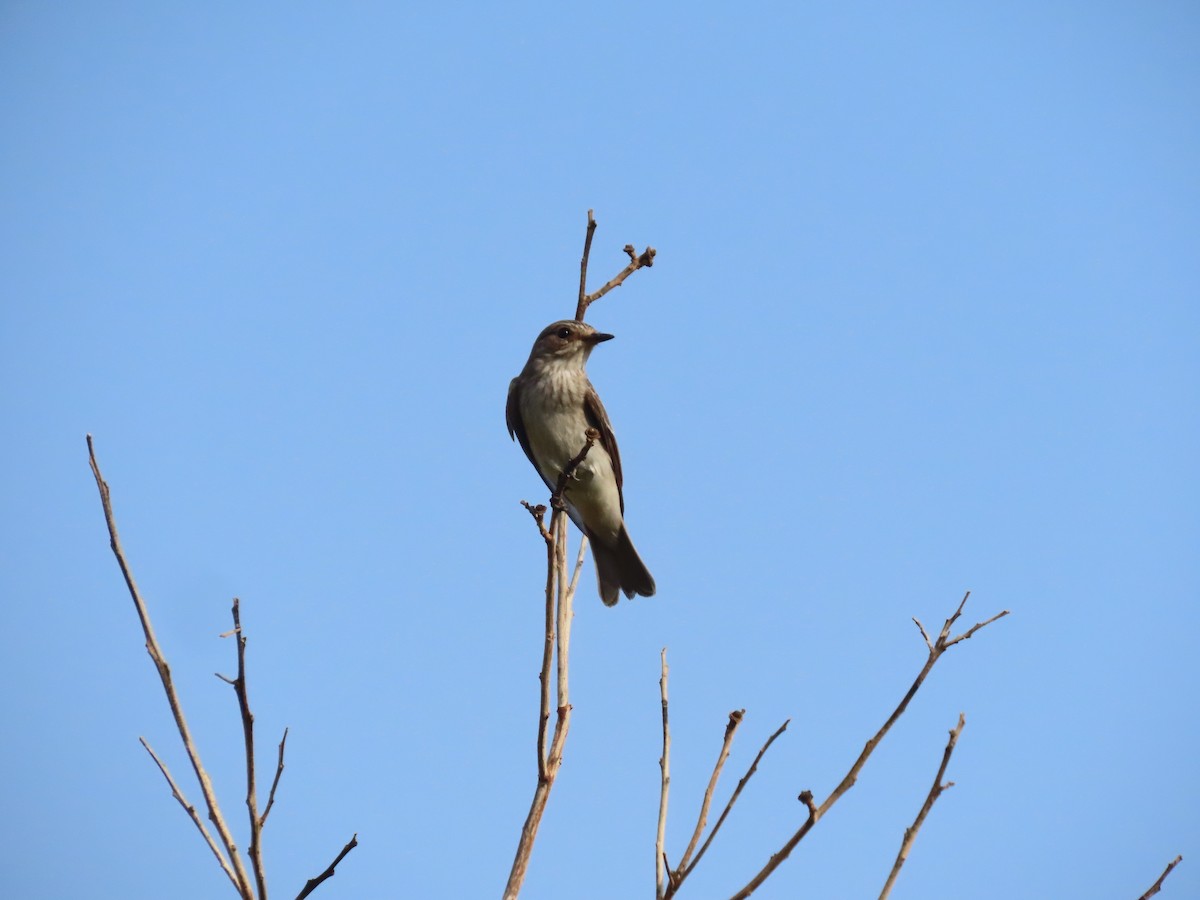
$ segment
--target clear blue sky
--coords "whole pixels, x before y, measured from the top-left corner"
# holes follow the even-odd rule
[[[229,887],[136,740],[144,734],[186,784],[186,765],[105,535],[83,436],[94,432],[126,544],[230,820],[242,830],[240,732],[232,692],[211,674],[233,671],[228,602],[241,596],[265,770],[284,725],[291,727],[287,770],[264,842],[275,896],[292,896],[357,831],[361,843],[317,897],[499,897],[533,786],[543,548],[518,500],[543,500],[541,482],[504,429],[504,392],[543,325],[572,313],[587,208],[597,210],[593,284],[620,268],[624,243],[658,248],[657,263],[592,308],[588,321],[615,334],[589,366],[622,442],[629,527],[660,588],[658,596],[603,609],[588,567],[574,625],[574,726],[523,896],[590,899],[651,896],[659,753],[658,649],[670,647],[675,755],[669,854],[681,854],[730,709],[747,708],[722,796],[782,719],[792,719],[682,897],[722,898],[745,882],[803,819],[798,792],[829,793],[925,659],[911,615],[935,628],[969,588],[968,624],[1006,607],[1014,613],[946,656],[858,782],[759,896],[875,897],[930,782],[959,711],[968,717],[943,796],[921,833],[893,897],[1137,897],[1179,852],[1164,898],[1200,897],[1197,400],[1200,383],[1200,14],[1190,2],[1005,4],[543,5],[264,4],[3,4],[0,15],[0,373],[4,381],[0,590],[5,598],[2,895],[17,898],[232,896]]]

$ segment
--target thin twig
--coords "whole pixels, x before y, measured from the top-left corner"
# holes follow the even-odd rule
[[[662,754],[660,758],[661,783],[656,838],[656,900],[663,900],[666,894],[667,880],[671,875],[671,870],[666,860],[665,851],[665,834],[668,806],[670,779],[670,741],[668,687],[669,670],[665,646],[661,652],[661,665],[660,688],[662,715]]]
[[[222,869],[230,879],[236,890],[240,890],[236,877],[208,830],[195,807],[185,797],[165,765],[148,743],[143,736],[138,739],[150,755],[167,781],[173,795],[200,831],[210,849],[216,858]]]
[[[979,623],[953,639],[949,638],[950,631],[960,614],[971,592],[967,592],[953,615],[945,622],[941,631],[929,650],[928,658],[908,691],[884,724],[868,742],[846,775],[834,790],[819,807],[811,806],[809,818],[768,861],[763,867],[731,900],[745,900],[771,875],[815,825],[846,792],[853,787],[859,774],[870,756],[896,721],[904,712],[937,661],[948,648],[970,637],[977,631],[1009,613],[1007,609],[984,621]]]
[[[691,839],[678,865],[680,869],[686,869],[705,828],[713,795],[723,767],[729,755],[734,735],[744,718],[745,709],[731,711],[725,731],[722,747],[702,800],[702,804],[697,823]]]
[[[276,790],[278,786],[285,767],[284,764],[284,757],[285,747],[289,729],[286,727],[278,747],[278,756],[277,767],[269,793],[267,805],[260,819],[260,825],[265,825],[266,821],[275,801]]]
[[[551,507],[555,510],[565,510],[564,494],[569,483],[573,478],[576,471],[582,463],[600,436],[597,429],[589,427],[585,431],[585,443],[580,452],[568,462],[560,474],[550,500]]]
[[[350,840],[342,849],[330,865],[319,875],[307,881],[304,887],[295,899],[302,900],[307,897],[322,883],[335,875],[336,868],[346,855],[358,845],[356,832]]]
[[[580,280],[577,304],[576,319],[582,321],[588,304],[586,297],[586,286],[588,262],[593,238],[597,226],[593,209],[588,209],[588,221],[583,252],[580,267]]]
[[[250,837],[248,852],[258,892],[258,900],[267,900],[267,890],[261,850],[262,820],[258,816],[254,735],[254,718],[249,705],[245,666],[246,638],[240,620],[240,600],[235,597],[232,604],[233,632],[237,645],[237,660],[238,674],[232,684],[238,701],[242,721],[246,767],[246,804],[250,827]]]
[[[954,786],[954,782],[943,782],[950,758],[965,724],[964,715],[960,713],[956,727],[950,730],[948,742],[944,750],[942,759],[931,788],[918,814],[911,827],[905,829],[902,843],[890,873],[880,894],[880,900],[887,900],[902,867],[906,861],[917,834],[934,804],[944,791]]]
[[[1174,860],[1170,862],[1154,884],[1138,899],[1145,900],[1159,893],[1166,878],[1172,871],[1182,860],[1182,856],[1178,855]]]
[[[775,740],[787,729],[790,719],[788,719],[771,735],[760,749],[745,774],[739,781],[725,807],[694,858],[686,868],[680,866],[672,875],[671,883],[663,900],[670,900],[675,894],[680,886],[698,865],[728,816],[743,789],[755,772],[759,763]]]
[[[588,261],[592,239],[596,226],[593,211],[588,210],[588,227],[585,239],[584,253],[581,262],[580,288],[575,317],[577,321],[583,321],[586,311],[591,304],[624,282],[628,276],[640,268],[651,267],[657,251],[649,246],[639,255],[633,245],[627,244],[623,249],[630,259],[629,264],[597,291],[586,295],[586,282]]]
[[[158,644],[145,602],[141,596],[121,546],[112,508],[109,486],[102,476],[95,454],[92,434],[87,434],[87,441],[90,464],[100,496],[110,538],[110,545],[120,567],[143,629],[147,650],[158,672],[182,741],[200,786],[208,811],[208,817],[215,827],[236,877],[238,890],[246,900],[254,900],[253,887],[234,840],[221,812],[211,781],[202,763],[174,686],[169,666]]]

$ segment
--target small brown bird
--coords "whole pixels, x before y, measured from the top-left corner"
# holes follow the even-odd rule
[[[620,456],[609,418],[584,369],[588,358],[595,345],[614,338],[581,321],[565,320],[548,325],[539,335],[521,373],[510,382],[506,411],[509,436],[515,438],[552,492],[564,468],[584,448],[589,427],[599,432],[599,439],[575,471],[563,495],[571,519],[590,540],[597,569],[600,597],[607,606],[616,605],[621,591],[631,598],[635,595],[653,596],[656,583],[637,553],[625,527]]]

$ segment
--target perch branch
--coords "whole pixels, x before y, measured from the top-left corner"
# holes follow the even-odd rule
[[[336,868],[346,855],[358,845],[356,832],[350,840],[341,850],[331,864],[319,875],[307,881],[304,887],[297,896],[295,900],[302,900],[307,897],[322,883],[335,875]]]
[[[944,791],[953,786],[954,782],[943,782],[948,764],[965,724],[965,717],[960,713],[956,727],[950,730],[948,742],[944,750],[942,760],[930,790],[912,826],[906,828],[900,849],[886,882],[880,894],[880,900],[887,900],[900,871],[906,860],[919,830],[934,804]]]
[[[590,294],[586,294],[587,267],[593,235],[597,225],[592,210],[588,210],[588,222],[583,255],[581,261],[580,286],[575,319],[582,322],[589,306],[625,281],[627,277],[640,268],[652,266],[657,251],[648,245],[640,255],[632,244],[627,244],[623,249],[630,259],[629,263],[615,276],[598,290]]]
[[[1138,900],[1145,900],[1159,893],[1165,880],[1172,871],[1182,860],[1182,856],[1178,854],[1175,859],[1169,863],[1157,880]]]
[[[534,518],[547,549],[547,569],[542,666],[540,676],[540,706],[537,743],[538,778],[528,814],[522,827],[514,860],[503,896],[507,900],[516,900],[527,871],[538,829],[553,785],[561,768],[563,751],[569,729],[571,710],[569,698],[569,650],[574,598],[587,540],[582,541],[572,577],[568,567],[567,550],[568,534],[566,505],[562,497],[569,481],[598,438],[596,429],[588,429],[585,445],[563,470],[551,498],[552,515],[549,531],[544,526],[545,506],[522,503]],[[556,658],[557,716],[554,730],[547,746],[550,712],[550,668]]]
[[[143,629],[147,650],[160,677],[176,725],[202,792],[208,811],[208,817],[215,827],[236,878],[236,886],[245,900],[254,900],[253,887],[232,835],[223,817],[210,779],[202,764],[198,750],[191,734],[173,682],[169,666],[161,650],[154,632],[147,607],[138,589],[120,542],[111,503],[110,490],[102,475],[95,455],[92,434],[87,434],[87,441],[90,464],[100,496],[110,539],[110,545],[120,567]]]
[[[911,686],[899,704],[876,734],[870,739],[844,778],[820,806],[811,805],[811,801],[804,801],[809,807],[809,815],[806,821],[768,861],[763,867],[731,900],[745,900],[771,875],[815,825],[846,792],[853,787],[859,774],[870,756],[896,721],[903,713],[933,667],[947,649],[972,636],[983,627],[1009,614],[1007,609],[976,625],[954,638],[950,638],[950,631],[959,617],[970,594],[969,590],[952,616],[946,620],[937,638],[929,648],[928,658]],[[925,629],[917,622],[923,634]]]

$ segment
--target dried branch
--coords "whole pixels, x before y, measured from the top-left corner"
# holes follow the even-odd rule
[[[583,252],[580,267],[580,280],[577,304],[576,319],[581,321],[588,305],[586,290],[587,271],[590,252],[593,238],[597,225],[593,209],[588,209],[588,221]]]
[[[569,650],[574,598],[587,541],[582,541],[572,577],[567,562],[567,515],[562,496],[569,480],[599,437],[595,429],[588,429],[586,443],[580,452],[563,470],[551,500],[553,510],[549,532],[544,527],[545,507],[522,503],[534,518],[547,547],[547,571],[542,669],[540,675],[540,707],[537,742],[538,778],[529,812],[522,827],[514,860],[504,892],[504,900],[516,900],[525,877],[539,826],[552,788],[562,763],[562,757],[570,723],[571,706],[569,700]],[[557,717],[553,734],[546,746],[550,714],[550,667],[556,657]]]
[[[258,816],[254,737],[253,730],[254,718],[249,705],[245,666],[246,638],[240,622],[240,601],[235,596],[232,607],[232,615],[234,626],[232,633],[237,643],[237,661],[238,673],[235,679],[231,682],[237,697],[242,721],[246,764],[246,803],[250,827],[250,839],[248,852],[258,892],[258,900],[267,900],[267,889],[261,851],[262,819]]]
[[[597,429],[589,427],[585,431],[586,442],[580,452],[568,462],[560,474],[550,500],[551,507],[558,512],[566,509],[563,497],[568,484],[574,477],[575,472],[582,463],[600,436]]]
[[[758,752],[750,766],[736,786],[729,800],[694,858],[688,863],[681,863],[674,871],[668,870],[669,882],[663,900],[671,900],[689,875],[694,871],[724,823],[745,786],[756,771],[758,765],[771,745],[787,728],[790,719],[784,722],[767,740]],[[715,778],[710,784],[710,793],[715,782]],[[726,735],[731,738],[728,725]],[[726,751],[723,747],[722,755],[726,755]],[[734,713],[731,713],[731,725]],[[706,801],[710,798],[706,794]]]
[[[731,900],[745,900],[771,875],[815,825],[829,810],[855,783],[867,760],[898,718],[902,715],[935,664],[949,647],[969,638],[982,628],[1009,614],[1007,609],[976,625],[954,638],[949,637],[951,628],[960,616],[971,592],[967,592],[953,615],[946,620],[936,640],[929,647],[928,658],[908,691],[884,724],[867,743],[857,759],[841,782],[819,807],[810,806],[810,814],[807,820],[769,860],[763,867]],[[917,624],[924,635],[924,629],[918,620]]]
[[[593,235],[597,225],[592,210],[588,210],[588,223],[583,254],[581,261],[580,286],[575,319],[582,322],[589,306],[594,302],[624,282],[628,276],[640,268],[652,266],[657,251],[648,245],[639,255],[633,245],[627,244],[623,249],[630,259],[629,264],[597,291],[587,295],[586,290],[587,267]]]
[[[917,834],[933,805],[943,792],[953,786],[954,782],[943,782],[947,767],[959,737],[965,724],[965,717],[960,713],[956,727],[949,732],[949,739],[944,751],[942,760],[931,788],[912,826],[906,829],[902,843],[890,873],[880,895],[880,900],[887,900],[902,867],[906,861]]]
[[[1159,893],[1166,878],[1182,860],[1182,856],[1178,854],[1175,859],[1169,863],[1157,880],[1138,900],[1145,900]]]
[[[150,755],[167,781],[173,795],[200,831],[210,849],[213,853],[222,869],[229,878],[235,889],[241,891],[236,877],[208,830],[195,807],[185,797],[165,765],[148,743],[143,736],[138,738],[140,742]]]
[[[342,849],[330,865],[319,875],[307,881],[304,887],[295,899],[302,900],[307,897],[321,884],[328,879],[333,877],[337,866],[351,850],[358,845],[356,832],[350,840]]]
[[[666,882],[669,878],[673,884],[674,880],[665,855],[665,833],[668,805],[670,778],[670,743],[668,687],[669,669],[665,646],[661,652],[661,665],[660,688],[662,715],[662,754],[660,758],[661,784],[659,810],[656,837],[656,900],[663,900],[667,887]]]
[[[277,788],[284,770],[284,752],[289,729],[286,727],[278,747],[278,759],[276,772],[269,792],[268,801],[260,820],[260,825],[265,826],[266,821],[275,801],[275,797]]]
[[[744,718],[745,709],[732,711],[729,715],[729,720],[726,727],[722,747],[704,795],[698,820],[691,839],[678,865],[678,869],[686,869],[691,859],[705,827],[713,795],[723,767],[729,755],[734,734]]]
[[[147,650],[158,672],[182,741],[200,786],[208,811],[208,818],[213,824],[228,857],[239,893],[247,900],[254,900],[253,888],[235,842],[222,814],[210,779],[203,766],[172,680],[170,669],[156,638],[145,602],[141,596],[121,546],[112,508],[109,486],[102,476],[95,454],[92,434],[87,434],[87,441],[90,464],[100,496],[110,538],[110,545],[123,575],[144,632]]]

